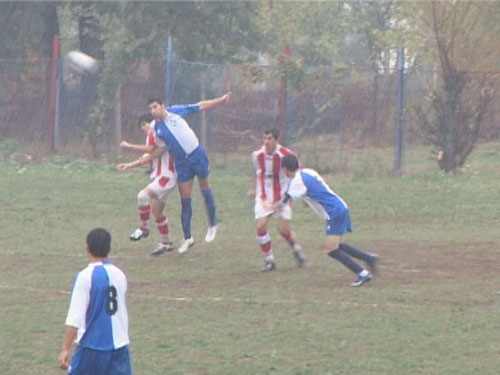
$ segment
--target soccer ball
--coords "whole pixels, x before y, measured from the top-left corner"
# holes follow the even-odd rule
[[[93,74],[97,73],[98,69],[98,65],[97,60],[90,56],[78,50],[74,50],[67,53],[67,58],[70,64],[71,68],[82,74]]]

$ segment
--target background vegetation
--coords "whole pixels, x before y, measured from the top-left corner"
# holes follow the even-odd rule
[[[252,88],[238,93],[239,113],[248,105],[256,109],[263,105],[254,97],[260,95],[271,107],[276,106],[278,81],[286,77],[290,93],[289,102],[299,104],[288,108],[289,116],[299,119],[289,131],[293,135],[334,133],[386,145],[391,142],[395,114],[395,50],[404,45],[407,57],[406,72],[417,81],[408,84],[405,119],[414,136],[431,143],[438,158],[438,167],[447,172],[455,171],[463,166],[478,140],[499,137],[497,105],[499,99],[497,87],[500,50],[495,39],[500,27],[497,21],[500,9],[498,2],[454,1],[352,1],[292,2],[288,1],[220,2],[189,1],[177,2],[1,2],[0,20],[6,31],[0,37],[0,58],[6,59],[0,69],[4,72],[1,109],[0,136],[11,137],[15,134],[25,141],[31,133],[39,140],[46,137],[47,114],[39,110],[45,108],[42,95],[30,108],[29,116],[21,121],[35,127],[25,134],[16,133],[14,126],[22,110],[18,106],[19,101],[39,91],[47,77],[34,79],[42,73],[25,62],[51,58],[52,35],[60,35],[63,53],[78,48],[101,61],[100,76],[88,77],[81,83],[79,105],[71,110],[72,135],[81,128],[92,146],[93,157],[106,153],[106,144],[112,143],[114,134],[102,125],[116,120],[117,103],[125,108],[123,88],[134,73],[142,72],[131,85],[137,86],[139,80],[147,85],[144,92],[133,91],[127,94],[136,98],[162,90],[164,67],[151,68],[147,75],[137,61],[147,59],[152,63],[165,58],[166,40],[170,37],[175,45],[175,60],[220,65],[238,64],[243,72],[232,76],[226,72],[223,85],[237,90],[246,84],[239,77],[247,71]],[[207,69],[191,72],[182,78],[185,82],[216,78],[207,73]],[[233,126],[249,129],[259,123],[257,116],[243,116],[255,120],[251,126],[232,112]],[[275,122],[276,110],[270,108],[266,123]],[[281,52],[287,43],[291,48],[291,56],[283,57]],[[210,95],[220,94],[224,87],[211,87]],[[194,100],[185,93],[177,98],[181,101]],[[122,122],[131,115],[122,111]],[[267,95],[261,92],[263,85],[267,85]],[[24,84],[30,85],[25,91],[19,91]]]

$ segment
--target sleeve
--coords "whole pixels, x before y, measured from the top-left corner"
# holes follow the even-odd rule
[[[258,169],[257,157],[257,153],[255,152],[254,151],[251,155],[251,157],[252,165],[255,171],[258,171],[259,167]]]
[[[307,193],[307,188],[299,174],[297,174],[290,182],[290,183],[286,192],[292,199],[297,200],[305,197]]]
[[[184,117],[190,114],[200,112],[201,108],[199,104],[189,104],[187,105],[176,105],[168,107],[167,106],[167,111],[173,113],[174,113],[182,117]]]
[[[86,313],[88,308],[90,297],[90,289],[89,280],[83,276],[81,272],[76,276],[74,283],[71,299],[70,305],[65,324],[68,326],[79,328],[83,328],[85,324]]]
[[[289,149],[283,146],[280,146],[279,150],[282,155],[285,156],[291,155],[295,155],[295,153],[294,153]]]
[[[151,145],[155,145],[155,138],[156,138],[155,134],[153,130],[150,130],[148,133],[146,141],[146,145],[151,146]]]

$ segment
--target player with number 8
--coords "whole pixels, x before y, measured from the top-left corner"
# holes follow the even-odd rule
[[[74,280],[70,305],[66,320],[66,329],[62,347],[59,357],[59,367],[73,375],[88,374],[131,375],[133,372],[129,353],[128,316],[125,300],[125,296],[127,289],[127,280],[125,274],[108,260],[108,254],[111,248],[111,234],[103,228],[95,228],[89,232],[86,239],[87,247],[87,253],[90,259],[89,265],[77,274]],[[74,341],[77,345],[69,365],[70,350]]]

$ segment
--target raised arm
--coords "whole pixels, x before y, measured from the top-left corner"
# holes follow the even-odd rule
[[[232,93],[230,92],[229,92],[218,98],[200,101],[198,104],[200,107],[201,111],[212,109],[212,108],[221,104],[226,104],[230,99]]]

